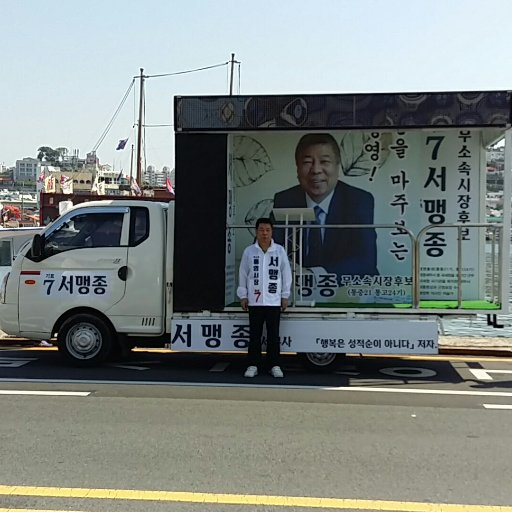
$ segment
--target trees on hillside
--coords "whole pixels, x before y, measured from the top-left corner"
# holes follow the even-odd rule
[[[43,161],[49,165],[53,165],[57,166],[62,156],[66,156],[68,152],[68,148],[61,147],[54,149],[50,147],[46,146],[42,146],[38,148],[37,160]]]

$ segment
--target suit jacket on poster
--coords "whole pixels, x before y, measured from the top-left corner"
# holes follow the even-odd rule
[[[356,228],[338,229],[325,229],[321,261],[312,262],[307,260],[307,255],[303,253],[304,267],[322,266],[330,273],[334,273],[339,277],[343,275],[378,275],[377,264],[376,241],[376,233],[374,228],[360,229]],[[338,180],[326,217],[325,224],[374,224],[374,200],[372,194],[359,188],[348,185]],[[305,191],[298,185],[289,189],[276,193],[274,199],[274,208],[303,208],[307,207]],[[284,229],[274,228],[273,239],[279,244],[284,245]]]

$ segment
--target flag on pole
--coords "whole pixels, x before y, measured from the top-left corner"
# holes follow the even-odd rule
[[[169,193],[175,194],[174,189],[171,182],[169,177],[166,177],[166,187]]]
[[[132,177],[131,180],[131,191],[136,195],[141,195],[142,193],[140,188],[135,178]]]
[[[73,192],[73,181],[72,177],[61,175],[60,182],[61,187],[63,195],[64,194],[72,194]]]
[[[46,192],[51,193],[55,193],[56,191],[56,182],[55,177],[50,175],[51,176],[46,177],[44,183],[44,188]]]
[[[42,166],[37,181],[36,187],[36,191],[40,193],[45,191],[45,168],[46,167]]]
[[[91,193],[98,193],[98,175],[96,175],[93,182],[91,189]]]
[[[116,148],[116,150],[123,150],[125,147],[128,141],[128,138],[124,139],[119,140],[118,144]]]
[[[119,182],[123,177],[123,171],[122,168],[118,176],[117,177],[117,181]]]

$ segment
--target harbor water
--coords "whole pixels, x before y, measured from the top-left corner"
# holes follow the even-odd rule
[[[449,320],[443,320],[442,324],[446,335],[474,337],[512,337],[512,313],[506,315],[498,315],[497,323],[504,326],[501,328],[497,328],[487,325],[487,315],[477,315],[470,318],[460,318]],[[509,267],[509,274],[508,279],[504,285],[512,286],[512,257]],[[486,254],[489,262],[491,249],[489,243],[486,248]],[[512,294],[509,303],[509,310],[512,311]]]

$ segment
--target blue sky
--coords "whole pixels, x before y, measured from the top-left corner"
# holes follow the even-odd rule
[[[235,92],[245,94],[271,93],[384,92],[512,89],[512,69],[509,56],[512,45],[512,1],[438,0],[275,0],[122,0],[0,0],[0,46],[2,50],[0,81],[0,162],[11,167],[19,157],[36,156],[39,145],[78,149],[82,157],[94,147],[119,104],[132,79],[142,67],[147,75],[170,73],[229,61],[232,52],[240,63],[240,89],[235,75]],[[228,67],[174,77],[154,78],[146,80],[146,124],[172,124],[172,96],[192,94],[228,94]],[[130,145],[135,140],[135,88],[97,153],[101,161],[129,171]],[[173,166],[173,127],[146,128],[146,164]],[[125,151],[114,151],[118,139],[131,137]]]

